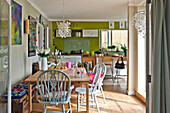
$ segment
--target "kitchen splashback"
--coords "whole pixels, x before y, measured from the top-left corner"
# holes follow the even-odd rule
[[[90,41],[88,40],[64,40],[64,52],[70,52],[71,50],[75,50],[76,51],[82,49],[85,51],[90,51]]]

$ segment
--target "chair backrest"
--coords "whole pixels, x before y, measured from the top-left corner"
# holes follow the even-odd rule
[[[99,79],[98,88],[99,90],[101,86],[103,81],[106,74],[106,65],[104,63],[100,63],[96,65],[95,66],[93,69],[93,73],[96,73],[97,68],[100,68],[101,69],[101,73],[103,73],[103,77]]]
[[[103,57],[102,60],[102,62],[107,61],[113,61],[113,58],[109,57]]]
[[[97,67],[96,69],[96,73],[94,78],[93,81],[91,88],[91,90],[94,94],[95,93],[100,83],[100,77],[102,69],[101,67]],[[98,66],[99,66],[99,65],[98,64]]]
[[[69,76],[65,73],[59,70],[58,70],[52,69],[54,70],[49,70],[45,71],[38,76],[37,81],[37,87],[39,92],[41,96],[41,102],[45,104],[56,105],[60,104],[64,104],[68,102],[71,96],[71,90],[70,92],[71,82]]]
[[[96,73],[96,69],[100,67],[102,68],[102,69],[101,73],[103,73],[105,78],[106,73],[106,65],[104,63],[100,63],[96,65],[95,66],[93,69],[93,73]]]

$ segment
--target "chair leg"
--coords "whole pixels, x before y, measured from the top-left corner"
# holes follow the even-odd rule
[[[43,113],[46,113],[46,104],[44,104],[43,107]]]
[[[91,95],[92,101],[92,107],[94,107],[93,102],[94,102],[94,98],[92,93]]]
[[[119,83],[118,76],[119,72],[118,68],[116,73],[117,77],[117,83]]]
[[[105,98],[102,86],[101,85],[101,90],[103,97],[105,104],[107,104]]]
[[[100,113],[100,109],[99,108],[97,98],[95,93],[94,99],[95,97],[95,102],[97,107],[98,113]]]
[[[83,94],[81,94],[81,102],[80,100],[81,104],[83,100]]]
[[[79,103],[80,105],[79,98],[80,100],[79,96],[80,96],[78,92],[77,94],[77,111],[79,111]]]
[[[110,66],[111,70],[112,80],[114,84],[115,82],[113,75],[113,66]]]
[[[65,108],[63,103],[62,106],[62,112],[65,113]]]
[[[69,106],[69,110],[70,112],[68,113],[72,113],[71,105],[70,101],[68,102]]]

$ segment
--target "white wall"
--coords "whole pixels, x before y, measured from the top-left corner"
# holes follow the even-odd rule
[[[38,57],[36,56],[32,57],[28,57],[28,35],[24,34],[24,21],[26,18],[27,20],[29,15],[35,18],[36,18],[37,15],[39,18],[40,13],[25,0],[15,0],[15,2],[16,2],[22,6],[22,44],[20,45],[12,45],[11,47],[11,51],[10,55],[11,59],[10,65],[11,63],[11,80],[12,84],[13,84],[26,77],[32,74],[32,63],[37,61],[38,59]],[[46,26],[48,24],[50,27],[52,23],[48,21],[48,20],[43,17],[43,22]]]

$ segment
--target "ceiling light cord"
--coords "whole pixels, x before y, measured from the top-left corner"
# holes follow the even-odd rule
[[[63,1],[63,22],[64,20],[64,0]]]

